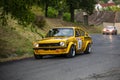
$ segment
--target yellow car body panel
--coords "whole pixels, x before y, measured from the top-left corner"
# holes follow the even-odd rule
[[[54,28],[50,30],[49,31],[46,36],[46,37],[40,40],[33,43],[34,48],[33,48],[35,56],[36,55],[58,55],[65,54],[69,54],[72,44],[73,45],[75,46],[76,55],[78,53],[83,53],[86,49],[88,44],[92,44],[92,39],[88,34],[88,33],[81,28],[79,27],[57,27],[55,28]],[[54,36],[52,35],[51,37],[51,33],[53,33],[53,32],[55,33]],[[62,34],[62,32],[63,32],[62,36],[60,33],[60,29]],[[55,31],[57,32],[56,34]],[[68,32],[71,31],[70,33]]]

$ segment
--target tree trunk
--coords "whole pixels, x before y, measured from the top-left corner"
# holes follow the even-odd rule
[[[45,9],[45,17],[48,17],[48,13],[47,15],[48,11],[48,2],[46,2]]]
[[[61,20],[63,13],[62,11],[58,11],[58,18],[60,18]]]
[[[71,3],[70,8],[71,20],[69,21],[74,22],[74,9]]]

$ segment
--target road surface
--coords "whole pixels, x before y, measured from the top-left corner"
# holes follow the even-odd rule
[[[73,58],[54,57],[44,57],[44,59],[36,60],[33,58],[26,59],[15,61],[8,62],[4,63],[0,63],[0,80],[120,80],[120,35],[108,35],[94,34],[93,36],[92,34],[93,42],[93,50],[91,54],[79,55]]]

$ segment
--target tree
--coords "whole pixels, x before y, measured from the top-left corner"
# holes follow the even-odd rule
[[[7,16],[10,14],[12,18],[17,19],[19,23],[25,25],[29,24],[34,21],[35,16],[36,15],[31,12],[31,7],[34,5],[38,5],[43,8],[44,12],[45,10],[45,14],[46,18],[48,15],[47,11],[48,13],[48,7],[50,6],[54,7],[55,4],[56,6],[56,2],[62,1],[60,0],[0,0],[0,21],[4,24],[8,23],[7,22]]]
[[[66,4],[68,5],[71,16],[71,22],[74,22],[74,10],[79,8],[79,0],[66,0]]]
[[[34,15],[31,11],[31,6],[37,3],[37,1],[40,1],[38,0],[33,1],[35,0],[0,0],[0,11],[1,11],[0,15],[0,19],[4,26],[5,24],[4,25],[5,21],[8,21],[6,20],[8,15],[11,14],[11,17],[15,19],[19,19],[18,20],[19,23],[24,25],[29,24],[34,20]]]
[[[40,4],[39,4],[43,9],[45,13],[45,17],[48,17],[48,8],[51,7],[55,8],[57,5],[59,8],[59,4],[58,3],[62,0],[40,0]]]
[[[41,6],[45,12],[45,17],[48,17],[47,12],[48,12],[48,8],[50,3],[50,0],[40,0],[39,6]]]
[[[96,2],[96,0],[66,0],[66,3],[69,7],[71,15],[71,22],[74,22],[74,10],[76,9],[80,9],[84,12],[88,14],[92,14],[93,10],[94,10],[94,6]],[[86,20],[87,22],[88,16],[88,15],[85,15]]]
[[[63,14],[63,12],[66,12],[67,10],[66,0],[56,0],[55,4],[51,6],[54,7],[57,11],[58,9],[58,17],[61,18]]]
[[[94,7],[96,3],[96,0],[80,0],[80,9],[82,9],[82,11],[86,14],[83,14],[84,18],[84,24],[87,25],[88,25],[88,15],[91,15],[93,13]]]
[[[18,20],[19,23],[24,25],[31,24],[29,23],[33,22],[33,21],[35,17],[35,13],[34,15],[31,11],[31,6],[35,5],[39,5],[41,7],[42,5],[42,7],[45,12],[45,16],[47,17],[48,15],[47,10],[48,12],[48,7],[52,7],[57,9],[60,14],[63,10],[64,11],[65,8],[69,8],[69,10],[71,14],[71,21],[74,22],[74,10],[77,9],[81,9],[89,14],[92,13],[92,12],[94,8],[94,1],[96,0],[0,0],[0,20],[3,24],[7,24],[5,23],[8,15],[11,14],[11,17]]]
[[[111,0],[117,4],[120,4],[120,0]],[[110,0],[99,0],[102,1],[105,3],[106,3]]]

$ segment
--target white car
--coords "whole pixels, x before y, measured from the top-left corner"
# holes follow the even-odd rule
[[[108,26],[104,28],[103,29],[102,33],[104,34],[108,34],[117,35],[117,30],[115,26]]]

